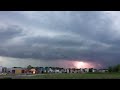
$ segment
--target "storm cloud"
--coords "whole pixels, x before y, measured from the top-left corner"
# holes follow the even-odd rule
[[[29,60],[29,58],[31,58],[35,60],[44,60],[44,62],[57,61],[61,60],[61,62],[65,60],[71,61],[72,60],[84,61],[93,62],[99,63],[103,65],[108,65],[120,63],[120,46],[120,33],[119,28],[120,14],[119,12],[95,11],[37,11],[39,12],[33,11],[12,11],[6,12],[8,11],[2,12],[1,10],[0,15],[0,56],[15,58],[19,58]]]

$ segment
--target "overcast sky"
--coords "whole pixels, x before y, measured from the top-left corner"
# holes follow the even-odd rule
[[[36,66],[53,66],[70,67],[74,64],[72,62],[76,61],[80,61],[93,63],[96,67],[99,67],[99,65],[106,66],[120,63],[120,12],[118,11],[112,11],[114,12],[108,11],[0,11],[0,65],[5,66],[26,66],[30,64]]]

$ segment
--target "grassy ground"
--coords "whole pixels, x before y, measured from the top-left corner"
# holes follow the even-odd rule
[[[120,79],[120,73],[90,73],[80,74],[76,74],[72,73],[74,74],[41,74],[29,76],[30,75],[24,76],[16,76],[18,75],[14,76],[15,75],[11,76],[4,76],[4,78],[8,79],[12,78],[13,79]]]
[[[87,73],[85,74],[51,74],[39,75],[27,77],[27,79],[120,79],[120,73]]]

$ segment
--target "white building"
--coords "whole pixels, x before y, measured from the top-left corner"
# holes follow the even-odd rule
[[[50,67],[48,71],[49,73],[53,73],[54,72]]]
[[[2,69],[2,73],[7,73],[7,67],[3,67]]]
[[[7,68],[7,73],[12,73],[12,68]]]
[[[69,69],[66,69],[67,73],[69,73]]]
[[[93,69],[92,72],[97,72],[97,69]]]
[[[104,72],[102,73],[107,72],[108,72],[108,69],[99,69],[99,72]]]
[[[85,72],[89,72],[89,68],[85,68]]]
[[[61,73],[64,73],[66,71],[63,69],[61,69]]]
[[[80,68],[80,72],[82,72],[82,68]]]
[[[59,73],[59,70],[55,70],[55,73]]]

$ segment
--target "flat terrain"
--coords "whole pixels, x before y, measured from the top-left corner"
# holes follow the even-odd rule
[[[74,74],[43,74],[29,75],[8,75],[2,76],[1,74],[0,79],[120,79],[120,73],[90,73],[78,74],[80,73],[76,74],[72,73]]]

